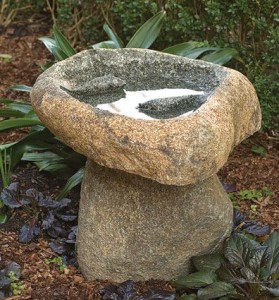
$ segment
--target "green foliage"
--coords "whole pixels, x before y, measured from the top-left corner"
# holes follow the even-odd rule
[[[225,244],[222,254],[209,254],[198,256],[193,259],[193,263],[197,271],[189,275],[174,281],[173,284],[177,289],[184,292],[180,299],[228,299],[222,296],[246,300],[251,299],[273,299],[279,295],[279,233],[275,231],[269,237],[267,241],[262,244],[252,240],[241,234],[233,234]]]
[[[63,260],[61,256],[56,256],[58,257],[55,257],[51,259],[46,259],[44,260],[45,264],[49,265],[52,264],[56,265],[58,267],[59,271],[63,273],[66,268],[67,270],[67,264],[66,266],[63,262]]]
[[[18,296],[21,295],[25,288],[25,285],[21,282],[13,271],[9,272],[9,278],[11,282],[10,284],[12,292],[12,293],[14,296]]]
[[[15,101],[3,99],[0,102],[5,104],[5,108],[0,108],[0,116],[6,118],[6,120],[1,121],[1,125],[0,132],[23,127],[31,127],[29,132],[21,139],[17,142],[0,146],[0,151],[10,151],[14,155],[10,156],[9,171],[15,167],[17,163],[21,160],[35,163],[41,170],[47,171],[66,178],[70,177],[69,181],[61,193],[61,199],[75,186],[79,184],[82,180],[83,168],[86,158],[74,151],[63,143],[46,128],[44,126],[38,118],[30,103],[26,101]],[[65,59],[76,53],[76,52],[61,32],[54,25],[53,30],[54,38],[46,37],[40,38],[48,49],[53,55],[56,61]],[[30,92],[32,88],[25,85],[15,85],[10,88],[19,91]],[[4,170],[0,172],[3,174]]]
[[[117,33],[111,28],[106,23],[103,28],[107,34],[110,40],[101,42],[93,45],[92,47],[96,49],[97,48],[149,48],[155,41],[159,35],[162,27],[164,18],[166,14],[165,11],[161,11],[153,16],[148,20],[139,28],[137,30],[128,42],[126,46],[124,46],[124,42],[120,39]],[[223,65],[227,63],[233,58],[234,58],[242,62],[241,58],[239,57],[238,52],[234,49],[230,48],[208,47],[205,43],[190,41],[192,42],[186,42],[175,45],[162,50],[163,52],[186,57],[193,58],[199,58],[206,61],[218,64]]]

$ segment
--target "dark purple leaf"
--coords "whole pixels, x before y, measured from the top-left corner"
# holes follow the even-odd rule
[[[56,253],[60,255],[66,253],[67,251],[67,249],[65,243],[60,241],[54,241],[49,243],[50,248]]]
[[[41,225],[43,229],[49,229],[52,225],[54,222],[54,216],[52,212],[53,211],[49,211],[47,215],[42,221],[42,225]]]
[[[133,298],[136,294],[136,291],[134,283],[132,280],[127,280],[119,285],[117,289],[117,292],[121,299],[125,300],[129,300]]]
[[[11,282],[9,278],[4,276],[5,277],[1,277],[0,275],[0,289],[5,288],[3,287],[8,287]]]
[[[74,220],[78,217],[76,215],[64,214],[60,214],[56,212],[55,211],[55,216],[61,220],[67,222],[69,222]]]
[[[237,192],[235,191],[237,191],[236,186],[236,184],[222,183],[223,187],[227,193]]]
[[[77,226],[73,226],[71,229],[70,234],[69,232],[68,237],[66,241],[68,243],[75,243],[76,241],[77,230],[78,226],[76,225]]]
[[[68,236],[68,232],[62,227],[60,223],[56,222],[55,221],[49,229],[47,229],[47,233],[53,238],[66,238]]]
[[[171,292],[162,290],[151,290],[149,291],[148,291],[138,297],[137,300],[172,300],[175,298],[175,294]]]
[[[29,189],[28,189],[25,194],[26,194],[27,197],[32,198],[38,202],[38,205],[44,198],[44,197],[42,193],[37,190],[33,188]]]
[[[242,227],[243,230],[248,233],[258,236],[264,236],[270,233],[270,229],[271,230],[269,225],[266,225],[260,224],[255,221],[248,221],[250,222],[246,222]]]
[[[13,272],[14,277],[17,279],[21,278],[20,277],[20,265],[15,262],[12,262],[8,264],[3,271],[5,272],[3,272],[6,277],[9,277],[10,276],[10,272]]]
[[[234,212],[233,219],[234,227],[236,227],[240,225],[242,223],[243,223],[246,217],[243,213],[235,209],[234,208]]]
[[[52,208],[56,208],[57,204],[56,201],[52,200],[52,198],[50,197],[44,197],[46,198],[42,198],[39,202],[40,203],[38,203],[40,207]]]
[[[120,299],[117,290],[117,286],[110,284],[104,287],[105,288],[100,289],[100,294],[102,299],[105,300],[116,300]]]
[[[30,201],[21,197],[19,191],[19,183],[17,182],[13,183],[11,183],[6,189],[5,187],[1,193],[1,199],[2,199],[4,204],[11,208],[17,208],[30,203]]]
[[[40,234],[40,228],[38,227],[36,222],[32,222],[31,224],[27,224],[23,225],[23,226],[20,231],[19,237],[19,241],[22,243],[28,243],[34,239],[34,238]]]
[[[71,200],[67,198],[64,198],[59,201],[55,201],[57,202],[57,206],[56,207],[58,210],[65,207],[68,207],[71,202]]]

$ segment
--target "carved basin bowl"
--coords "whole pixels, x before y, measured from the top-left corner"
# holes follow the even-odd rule
[[[260,128],[261,118],[258,99],[251,83],[239,72],[213,64],[157,52],[152,50],[130,49],[97,49],[84,51],[51,67],[39,77],[31,93],[32,103],[36,112],[47,127],[57,136],[76,151],[101,165],[114,169],[118,169],[152,179],[163,184],[176,185],[186,185],[209,177],[214,174],[223,166],[234,146]],[[162,92],[152,97],[157,101],[148,101],[135,107],[145,118],[109,110],[110,103],[123,98],[126,94],[138,91],[155,91]],[[172,90],[192,90],[189,96],[172,96]],[[163,97],[168,92],[170,96]]]

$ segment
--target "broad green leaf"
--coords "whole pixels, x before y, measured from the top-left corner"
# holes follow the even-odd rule
[[[46,171],[51,173],[55,173],[57,175],[69,177],[69,174],[71,174],[73,170],[66,164],[62,163],[64,162],[54,161],[37,161],[39,162],[34,162],[35,164],[39,169],[39,171]]]
[[[181,56],[185,56],[189,51],[202,46],[205,44],[201,42],[190,41],[192,42],[186,42],[178,44],[175,45],[167,48],[161,51],[167,53]]]
[[[107,34],[109,38],[114,44],[116,47],[117,48],[124,48],[124,45],[122,41],[119,37],[116,32],[115,32],[106,24],[104,24],[103,28],[104,30]]]
[[[107,49],[113,49],[118,48],[114,42],[109,40],[110,41],[104,41],[90,46],[94,49],[104,48]]]
[[[209,299],[221,297],[227,295],[235,295],[238,293],[237,292],[232,284],[224,282],[214,282],[208,286],[198,290],[197,296],[198,294],[198,299]]]
[[[247,267],[244,267],[240,269],[241,274],[246,280],[251,281],[255,280],[256,279],[256,275],[252,270]]]
[[[262,267],[268,265],[272,258],[272,255],[270,247],[266,246],[259,246],[253,254],[248,263],[248,267],[255,273],[258,273]]]
[[[126,48],[148,48],[151,46],[158,36],[160,32],[162,26],[163,20],[166,14],[166,12],[165,11],[161,11],[155,15],[143,24],[136,32],[126,46]]]
[[[60,61],[65,59],[68,58],[68,55],[63,52],[57,43],[56,40],[50,37],[42,37],[38,39],[43,42],[46,47],[49,51],[54,57],[57,61]]]
[[[269,247],[271,251],[271,259],[269,263],[269,267],[270,271],[271,269],[275,264],[279,263],[279,232],[277,231],[273,231],[275,232],[272,232],[268,239],[264,244],[264,245],[269,246]]]
[[[13,90],[27,92],[31,92],[32,87],[25,85],[13,85],[9,87],[9,88]]]
[[[12,129],[25,127],[29,127],[35,125],[40,125],[42,124],[40,120],[31,118],[15,118],[17,119],[13,119],[5,120],[0,122],[0,132],[1,132]]]
[[[214,52],[206,55],[201,58],[202,60],[206,61],[220,65],[224,65],[228,62],[233,58],[238,56],[238,52],[236,49],[230,48],[224,48],[226,49],[221,49]]]
[[[239,281],[239,276],[238,276],[233,268],[231,268],[231,266],[223,262],[218,270],[216,270],[216,273],[218,277],[221,281],[231,282],[235,282]]]
[[[24,115],[25,114],[21,112],[16,110],[11,109],[7,109],[3,108],[5,109],[0,109],[0,117],[6,117],[4,118],[15,117],[23,117]],[[0,122],[0,127],[1,125],[1,120]]]
[[[74,175],[70,177],[65,186],[58,196],[57,199],[60,200],[64,198],[70,191],[70,190],[76,186],[81,183],[84,175],[84,167],[83,167],[77,171]]]
[[[203,287],[216,281],[217,279],[217,275],[210,271],[198,271],[187,276],[173,281],[174,286],[179,289],[190,288],[196,288]]]
[[[7,222],[8,218],[6,214],[0,213],[0,224],[5,224]]]
[[[196,49],[190,50],[186,53],[185,54],[184,56],[189,58],[196,59],[202,55],[203,54],[210,51],[215,51],[221,48],[211,47],[201,47]]]
[[[68,57],[72,56],[77,53],[76,52],[74,48],[72,47],[70,43],[66,38],[59,30],[54,24],[53,28],[53,32],[55,40],[60,48],[67,56]]]
[[[220,267],[221,263],[221,255],[217,254],[204,254],[206,255],[197,256],[192,258],[192,261],[195,267],[198,271],[214,271],[218,269]]]
[[[250,259],[253,253],[253,247],[249,239],[240,234],[235,234],[230,237],[230,238],[225,247],[224,252],[225,257],[227,258],[232,265],[233,266],[239,268],[245,267]]]

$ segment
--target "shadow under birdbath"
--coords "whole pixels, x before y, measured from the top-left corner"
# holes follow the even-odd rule
[[[238,72],[212,64],[148,50],[134,49],[95,49],[85,51],[54,65],[40,76],[32,89],[31,98],[34,109],[44,124],[65,143],[88,158],[81,190],[77,245],[77,257],[81,271],[88,280],[103,279],[119,282],[129,279],[137,280],[160,279],[168,280],[189,273],[190,258],[197,255],[216,251],[230,233],[232,224],[232,206],[215,173],[223,166],[234,146],[260,128],[261,115],[258,100],[253,87],[246,77]]]

